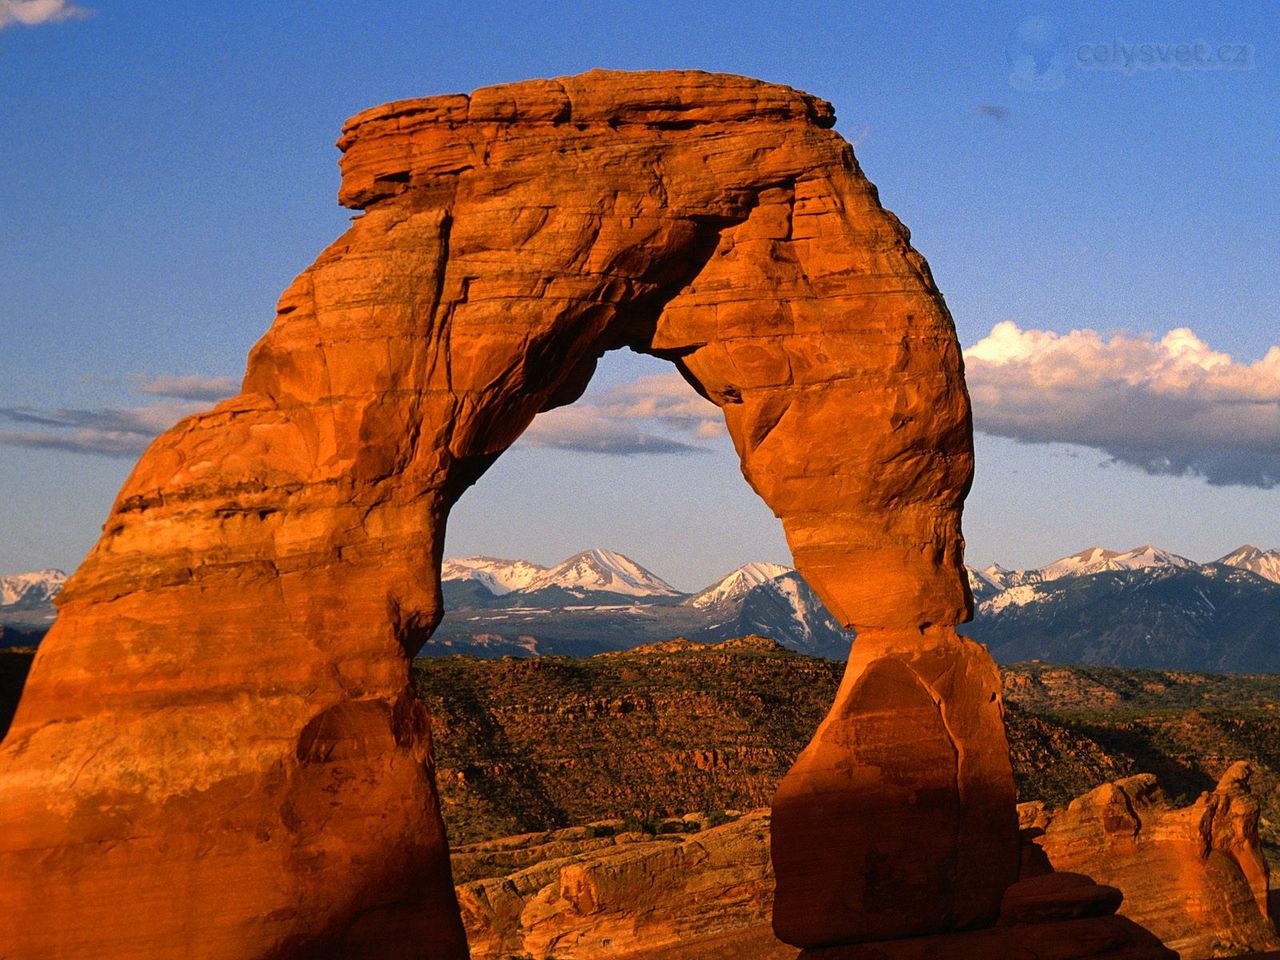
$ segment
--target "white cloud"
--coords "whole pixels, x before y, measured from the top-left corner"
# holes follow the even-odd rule
[[[723,416],[717,407],[697,394],[689,384],[676,372],[642,376],[628,385],[615,388],[607,393],[601,409],[610,417],[658,421],[670,430],[690,431],[705,437],[718,436],[725,432]]]
[[[213,377],[197,375],[163,375],[151,378],[138,378],[138,392],[145,394],[179,399],[217,402],[236,394],[239,389],[238,383],[231,378],[223,376]]]
[[[538,415],[521,439],[532,446],[614,455],[703,453],[710,448],[700,443],[724,435],[723,419],[717,407],[697,395],[677,373],[644,376],[631,383],[607,391],[595,400],[588,399]],[[135,458],[161,432],[181,418],[208,408],[209,404],[234,394],[238,387],[230,378],[187,375],[144,376],[130,377],[137,393],[170,399],[145,406],[97,409],[39,409],[19,407],[0,408],[0,421],[8,421],[20,429],[0,430],[0,445]]]
[[[92,15],[93,11],[79,6],[67,0],[0,0],[0,29],[17,24],[32,26],[75,19],[82,19]]]
[[[44,428],[39,430],[0,431],[0,445],[50,449],[110,456],[132,457],[142,453],[155,437],[182,418],[206,409],[209,404],[191,401],[172,401],[143,407],[94,410],[61,409],[39,410],[18,407],[0,408],[0,418],[25,426]]]
[[[634,423],[605,414],[598,408],[590,406],[569,406],[555,409],[539,415],[521,437],[521,441],[535,446],[575,451],[616,455],[658,454],[700,452],[706,449],[670,437],[641,431]]]
[[[1116,460],[1157,475],[1197,475],[1216,485],[1243,485],[1270,488],[1280,484],[1280,347],[1272,347],[1263,359],[1248,365],[1212,348],[1187,328],[1174,329],[1160,339],[1124,333],[1106,337],[1093,330],[1077,330],[1063,336],[1050,331],[1024,330],[1008,320],[996,325],[987,337],[965,350],[966,376],[974,405],[975,429],[1028,442],[1065,442],[1097,448]]]
[[[713,439],[725,433],[723,418],[717,407],[701,397],[676,372],[642,376],[631,383],[609,390],[598,400],[584,399],[571,406],[559,408],[537,416],[521,440],[536,446],[617,455],[706,452],[708,447],[687,441],[694,439]]]
[[[0,431],[0,446],[48,449],[117,457],[135,457],[143,452],[155,437],[181,419],[207,409],[212,403],[234,394],[238,388],[229,377],[178,376],[132,377],[138,393],[167,398],[163,401],[143,406],[95,409],[0,407],[0,421],[8,421],[23,429]]]

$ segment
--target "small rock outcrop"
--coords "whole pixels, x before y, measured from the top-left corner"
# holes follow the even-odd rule
[[[1078,871],[1124,891],[1124,900],[1118,911],[1154,933],[1187,960],[1233,955],[1245,951],[1280,950],[1280,939],[1268,914],[1268,871],[1258,833],[1259,805],[1248,789],[1249,765],[1240,761],[1226,770],[1215,790],[1205,793],[1189,807],[1175,808],[1168,803],[1153,776],[1144,774],[1105,784],[1072,802],[1064,811],[1048,811],[1039,803],[1019,805],[1024,831],[1055,870]]]
[[[773,880],[769,862],[767,811],[756,811],[733,822],[689,835],[623,834],[601,838],[581,829],[468,846],[454,853],[454,872],[467,871],[470,861],[504,859],[514,867],[503,874],[460,884],[456,890],[474,960],[503,960],[514,955],[539,960],[744,960],[794,960],[796,950],[775,939],[770,926]],[[519,869],[526,857],[533,862]]]
[[[859,168],[827,102],[784,86],[700,72],[595,73],[387,104],[357,115],[343,129],[341,202],[364,213],[282,295],[273,327],[251,352],[241,394],[168,430],[148,449],[119,494],[98,543],[59,598],[60,617],[41,647],[0,756],[0,936],[9,960],[199,956],[209,959],[466,956],[433,774],[430,723],[410,684],[408,661],[441,618],[439,571],[449,508],[540,413],[580,397],[602,353],[622,346],[668,359],[724,416],[748,482],[782,520],[797,568],[843,626],[859,630],[854,659],[829,718],[779,790],[774,809],[777,930],[799,945],[938,932],[993,920],[1018,864],[1017,830],[998,679],[989,655],[953,630],[970,612],[959,517],[973,468],[970,410],[954,326],[926,264]]]

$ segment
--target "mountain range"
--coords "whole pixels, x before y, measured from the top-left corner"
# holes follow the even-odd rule
[[[751,633],[769,636],[791,649],[821,656],[845,657],[851,640],[796,571],[778,564],[755,562],[739,567],[697,593],[684,593],[621,553],[591,548],[548,568],[524,561],[481,557],[448,559],[442,566],[442,587],[447,614],[423,650],[424,656],[463,653],[483,656],[584,655],[625,649],[678,636],[699,642],[714,642]]]
[[[1037,659],[1052,662],[1228,672],[1280,672],[1280,552],[1246,545],[1206,565],[1149,545],[1122,552],[1091,548],[1033,570],[1013,571],[994,566],[968,572],[976,604],[974,621],[960,630],[984,642],[1001,663]]]
[[[996,565],[967,571],[976,606],[975,619],[960,630],[986,644],[1001,663],[1023,660],[1233,672],[1280,672],[1280,552],[1247,545],[1204,565],[1149,544],[1126,551],[1092,547],[1036,568],[1015,571]],[[442,565],[442,587],[447,613],[422,653],[428,657],[462,653],[479,656],[584,655],[631,648],[680,636],[703,644],[752,633],[770,637],[794,651],[843,659],[853,638],[830,615],[797,571],[778,563],[753,562],[737,568],[701,590],[686,594],[620,552],[591,548],[552,566],[488,557],[450,558]],[[66,577],[57,570],[0,578],[0,644],[32,642],[53,622],[52,601]]]

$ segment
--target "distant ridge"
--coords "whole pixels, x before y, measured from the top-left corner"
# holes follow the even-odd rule
[[[481,656],[588,655],[669,641],[676,636],[695,643],[714,643],[745,634],[759,634],[790,649],[822,656],[845,657],[852,639],[830,615],[797,572],[789,566],[759,561],[742,565],[699,592],[685,594],[627,556],[616,551],[595,548],[583,551],[548,569],[525,561],[477,557],[445,560],[441,570],[446,609],[445,617],[423,651],[431,656],[464,653]]]
[[[63,571],[55,569],[42,570],[0,577],[0,646],[23,646],[38,643],[57,617],[54,601],[66,582],[67,576]]]
[[[1280,554],[1246,545],[1212,563],[1202,564],[1147,544],[1124,552],[1094,547],[1034,569],[1019,571],[993,566],[968,573],[976,603],[975,620],[961,630],[986,644],[1000,662],[1036,659],[1052,662],[1231,672],[1280,672]]]
[[[63,571],[55,569],[44,570],[5,576],[0,576],[0,607],[12,608],[21,607],[34,609],[51,603],[66,582],[67,576]]]
[[[1205,565],[1150,543],[1123,551],[1095,545],[1035,568],[1014,571],[997,564],[966,571],[975,600],[975,620],[960,629],[986,644],[1002,663],[1033,658],[1055,662],[1198,670],[1280,672],[1280,551],[1246,544]],[[592,654],[632,649],[682,638],[689,643],[712,644],[746,634],[762,635],[790,650],[842,659],[853,637],[834,620],[798,572],[782,564],[755,560],[731,571],[699,591],[685,593],[619,551],[591,547],[549,567],[525,560],[480,556],[445,559],[441,569],[446,615],[423,651],[429,655],[465,654],[484,657]],[[53,602],[67,577],[59,570],[46,570],[0,577],[0,645],[36,643],[57,615]]]

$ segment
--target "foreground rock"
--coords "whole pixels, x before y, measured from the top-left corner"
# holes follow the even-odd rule
[[[758,810],[733,823],[686,836],[624,833],[602,837],[593,828],[576,828],[470,845],[454,852],[455,873],[482,875],[458,886],[457,895],[475,960],[741,960],[794,960],[797,951],[772,936],[769,912],[774,890],[768,855],[768,812]],[[1050,873],[1016,882],[1004,895],[998,924],[983,930],[806,950],[802,960],[1156,960],[1177,960],[1153,935],[1115,912],[1122,899],[1120,891],[1073,873]]]
[[[454,872],[510,872],[461,884],[456,890],[474,960],[503,960],[515,956],[544,960],[605,960],[793,960],[797,951],[775,939],[770,926],[773,886],[768,847],[768,812],[759,810],[734,822],[690,835],[624,833],[602,838],[583,828],[466,847],[454,852]]]
[[[1195,803],[1182,809],[1170,807],[1153,776],[1140,775],[1105,784],[1072,802],[1065,811],[1046,811],[1040,803],[1020,806],[1024,825],[1055,870],[1080,871],[1123,890],[1126,898],[1120,912],[1155,933],[1186,960],[1233,955],[1246,951],[1280,950],[1280,939],[1268,914],[1268,870],[1258,833],[1259,805],[1248,790],[1249,764],[1237,763],[1226,772],[1215,790],[1202,795]]]
[[[860,659],[819,737],[784,784],[776,809],[780,928],[796,941],[921,933],[994,918],[1019,854],[996,673],[982,648],[954,636],[971,603],[962,566],[961,505],[972,478],[971,417],[954,326],[928,268],[836,132],[830,104],[789,88],[722,74],[596,72],[377,106],[344,127],[341,202],[364,213],[282,295],[273,327],[251,352],[241,394],[170,429],[151,446],[122,488],[98,543],[59,598],[60,617],[40,649],[0,756],[0,936],[9,960],[200,956],[209,960],[330,956],[460,960],[468,953],[449,875],[427,716],[411,690],[408,661],[440,619],[439,569],[449,508],[540,413],[579,398],[603,352],[624,346],[670,359],[698,392],[722,409],[747,480],[781,519],[798,569],[843,626],[858,628]],[[875,720],[871,742],[842,728],[864,715]],[[891,699],[908,690],[911,713],[895,720]],[[887,857],[895,873],[858,881]],[[930,766],[950,751],[954,770]]]
[[[1016,879],[1017,853],[1014,787],[1003,723],[999,673],[985,650],[946,627],[914,632],[860,630],[833,708],[778,788],[772,807],[777,899],[773,926],[781,939],[798,946],[812,947],[910,937],[984,925],[994,920],[1004,890]]]
[[[1173,960],[1175,950],[1188,960],[1280,949],[1280,943],[1266,914],[1267,874],[1257,833],[1258,807],[1248,789],[1248,764],[1234,764],[1216,789],[1182,810],[1168,806],[1150,775],[1131,777],[1086,793],[1063,810],[1047,810],[1040,802],[1020,805],[1026,841],[1021,879],[1004,892],[998,922],[983,930],[810,949],[801,955],[808,960]],[[768,811],[755,811],[730,824],[688,835],[621,833],[581,827],[461,846],[453,853],[459,900],[476,960],[614,957],[684,960],[772,960],[796,955],[769,935],[769,911],[775,889],[768,856]]]

